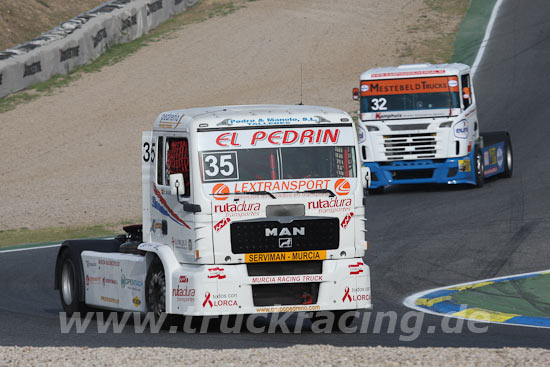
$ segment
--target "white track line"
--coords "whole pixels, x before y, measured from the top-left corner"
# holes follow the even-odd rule
[[[455,316],[451,314],[441,313],[426,309],[416,305],[415,301],[425,295],[436,291],[445,290],[452,288],[484,282],[504,279],[518,277],[526,275],[540,274],[549,272],[550,270],[542,270],[533,272],[510,275],[499,277],[457,284],[423,291],[414,294],[408,297],[403,301],[403,305],[409,308],[429,314],[440,316],[472,321],[484,323],[508,325],[511,326],[516,326],[540,328],[550,328],[548,327],[524,324],[517,324],[498,322],[494,322]]]
[[[37,245],[39,246],[25,248],[17,249],[4,250],[0,250],[0,254],[4,253],[15,252],[25,251],[41,249],[57,247],[61,246],[61,244],[56,244],[54,245],[49,245],[43,246]]]
[[[486,30],[484,37],[479,49],[471,71],[472,77],[474,76],[476,71],[483,56],[492,31],[495,20],[499,9],[503,1],[504,0],[498,0],[495,4],[488,24]]]

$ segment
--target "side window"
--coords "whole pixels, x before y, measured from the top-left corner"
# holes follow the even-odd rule
[[[157,155],[158,153],[157,164],[157,184],[161,185],[165,185],[164,174],[164,164],[165,158],[163,153],[164,151],[164,139],[163,137],[159,137],[157,147],[158,145],[158,150]]]
[[[471,105],[472,101],[471,89],[470,82],[470,74],[466,74],[461,76],[462,90],[461,96],[464,107],[464,109],[466,109]]]
[[[190,196],[190,177],[189,154],[188,140],[185,138],[165,138],[164,155],[165,159],[164,172],[165,185],[170,185],[169,174],[183,173],[185,184],[185,189],[184,196]]]

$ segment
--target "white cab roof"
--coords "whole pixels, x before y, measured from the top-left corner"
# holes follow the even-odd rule
[[[403,65],[395,67],[385,67],[369,69],[360,76],[360,80],[387,79],[439,76],[458,75],[462,73],[469,72],[470,67],[464,64],[459,63],[443,64],[432,64],[427,63],[423,64],[415,64]]]
[[[199,128],[229,128],[233,126],[259,126],[300,124],[325,123],[352,123],[352,119],[344,111],[329,107],[298,105],[239,105],[237,106],[219,106],[174,110],[161,113],[157,118],[154,125],[155,130],[188,130]]]

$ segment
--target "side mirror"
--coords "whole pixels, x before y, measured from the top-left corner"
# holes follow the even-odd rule
[[[179,196],[184,194],[185,190],[185,183],[184,178],[182,173],[177,173],[179,174],[172,174],[168,177],[170,177],[170,182],[171,194]]]
[[[361,166],[360,168],[361,182],[364,189],[368,189],[370,187],[371,179],[371,172],[369,167]]]
[[[357,88],[353,88],[353,98],[354,100],[358,100],[359,98],[359,89]]]

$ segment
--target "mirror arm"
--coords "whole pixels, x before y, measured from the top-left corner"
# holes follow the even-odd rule
[[[181,204],[183,205],[183,210],[187,212],[197,213],[202,211],[200,205],[196,204],[192,204],[186,201],[180,199],[179,188],[179,182],[176,182],[176,192],[177,201]]]

